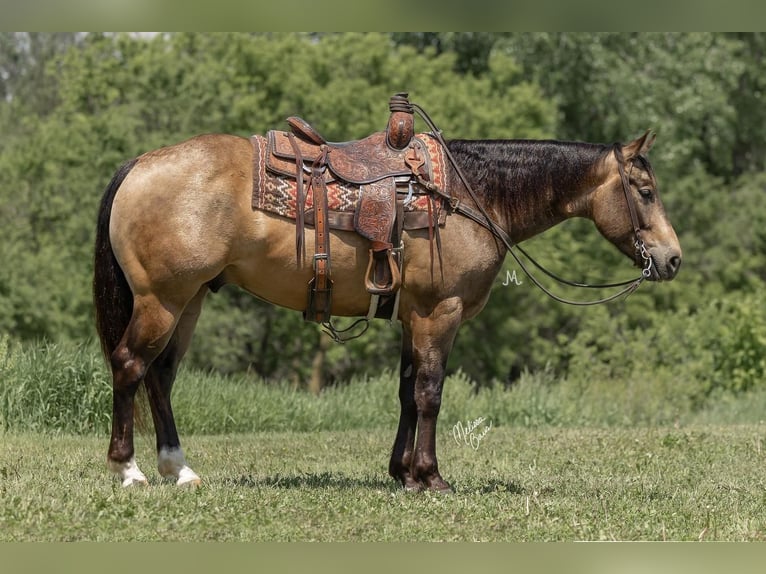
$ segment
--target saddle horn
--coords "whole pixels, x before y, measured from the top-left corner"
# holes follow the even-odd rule
[[[389,103],[389,107],[391,114],[386,132],[386,142],[388,146],[395,150],[400,151],[406,148],[414,135],[414,110],[408,99],[408,92],[400,92],[391,97]]]

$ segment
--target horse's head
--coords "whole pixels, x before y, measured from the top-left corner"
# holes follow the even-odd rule
[[[592,218],[600,232],[640,267],[647,268],[647,257],[651,256],[651,265],[647,270],[649,280],[672,280],[678,272],[682,259],[682,251],[676,234],[667,217],[658,193],[655,175],[645,155],[654,143],[655,136],[647,132],[642,136],[626,145],[616,145],[604,161],[605,175],[603,182],[595,191],[591,205]]]

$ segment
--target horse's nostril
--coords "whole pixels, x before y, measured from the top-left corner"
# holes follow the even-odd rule
[[[676,255],[669,258],[668,263],[668,268],[671,273],[671,276],[675,276],[680,268],[682,260],[680,256]]]

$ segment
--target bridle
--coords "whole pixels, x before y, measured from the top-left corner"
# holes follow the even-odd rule
[[[432,134],[439,143],[468,193],[476,209],[466,205],[459,199],[417,174],[418,183],[431,192],[443,198],[448,204],[452,212],[461,214],[487,229],[500,240],[532,283],[553,299],[562,303],[579,306],[589,306],[608,302],[624,296],[628,296],[638,289],[642,282],[651,276],[653,263],[652,257],[643,241],[636,206],[631,193],[629,174],[625,170],[625,161],[620,144],[614,144],[613,149],[618,165],[618,170],[632,225],[636,252],[644,262],[644,266],[639,277],[619,282],[609,283],[591,284],[575,282],[564,279],[546,269],[527,253],[521,246],[514,244],[509,234],[493,220],[480,202],[464,174],[452,155],[439,130],[428,115],[419,105],[412,103],[412,107],[432,130]],[[568,286],[595,289],[625,287],[620,291],[607,297],[590,301],[578,301],[566,299],[553,293],[533,276],[518,254],[516,250],[543,273],[560,283]],[[648,163],[643,156],[638,156],[645,169],[649,170]],[[631,171],[634,164],[631,159],[630,167]]]
[[[634,246],[637,253],[641,256],[645,263],[642,273],[643,278],[649,278],[651,274],[652,259],[646,247],[641,235],[640,223],[638,219],[636,207],[630,191],[629,174],[626,174],[624,166],[625,162],[622,152],[622,147],[618,144],[613,144],[613,151],[618,163],[618,171],[620,175],[622,186],[629,212],[633,228],[634,240]],[[655,179],[647,161],[644,156],[638,155],[637,159],[642,163],[642,167]],[[635,164],[631,160],[630,171]]]

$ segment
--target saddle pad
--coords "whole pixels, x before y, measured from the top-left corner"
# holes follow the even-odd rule
[[[255,135],[250,138],[254,149],[254,160],[252,208],[282,216],[291,219],[296,219],[297,209],[296,200],[297,182],[295,178],[275,173],[267,169],[268,141],[263,136]],[[348,214],[352,217],[358,208],[361,189],[365,186],[333,180],[326,183],[328,207],[332,221],[352,221],[354,218],[331,217],[335,214]],[[405,205],[405,213],[413,213],[410,217],[405,216],[405,228],[414,229],[428,226],[427,214],[429,207],[430,194],[419,185],[413,184],[413,199]],[[430,171],[431,181],[440,188],[444,188],[446,184],[446,159],[439,143],[430,134],[419,134],[418,138],[424,145],[430,158]],[[308,174],[304,181],[306,224],[310,226],[313,222],[313,194],[308,191]],[[431,204],[437,215],[439,225],[443,226],[446,221],[446,212],[439,199]],[[399,197],[409,192],[407,187],[398,190]],[[293,175],[296,170],[293,163]]]

